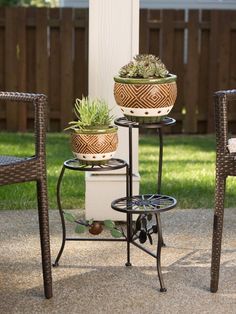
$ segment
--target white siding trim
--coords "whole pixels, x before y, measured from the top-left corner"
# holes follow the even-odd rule
[[[236,9],[236,0],[140,0],[140,8],[155,9]],[[60,0],[60,6],[64,7],[68,7],[89,8],[89,0]]]

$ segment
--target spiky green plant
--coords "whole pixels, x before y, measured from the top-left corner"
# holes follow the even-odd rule
[[[111,123],[114,117],[110,113],[111,109],[109,109],[108,104],[104,100],[96,99],[92,99],[88,97],[82,97],[82,99],[77,98],[74,107],[74,112],[76,116],[77,120],[69,122],[69,126],[64,130],[74,130],[75,132],[80,129],[108,127]]]
[[[121,77],[138,78],[160,78],[167,77],[169,73],[164,64],[159,57],[154,56],[156,55],[148,54],[141,54],[135,56],[133,61],[129,62],[128,64],[124,66],[120,69],[119,74]]]

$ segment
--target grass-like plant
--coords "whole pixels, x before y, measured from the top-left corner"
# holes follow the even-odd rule
[[[82,97],[82,99],[77,98],[74,107],[74,112],[77,119],[73,121],[69,122],[69,126],[65,130],[71,129],[75,131],[83,129],[100,128],[109,127],[113,119],[113,117],[110,113],[111,110],[108,105],[104,100],[96,99],[92,99],[88,97]]]

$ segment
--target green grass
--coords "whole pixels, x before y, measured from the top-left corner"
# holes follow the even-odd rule
[[[66,159],[73,158],[69,145],[69,137],[67,134],[51,133],[47,135],[47,162],[48,184],[49,204],[50,208],[56,208],[56,185],[63,163]],[[0,209],[17,209],[24,208],[28,209],[32,208],[36,208],[37,204],[35,200],[36,199],[35,182],[28,183],[0,187]],[[81,208],[84,204],[84,173],[82,172],[69,171],[65,173],[62,185],[62,206],[65,208]],[[30,156],[34,154],[33,134],[0,133],[0,154],[12,154],[18,156]]]
[[[174,196],[178,201],[178,208],[211,208],[214,206],[215,162],[215,141],[213,136],[192,136],[172,135],[164,137],[164,153],[162,187],[162,193]],[[69,139],[67,134],[47,134],[47,158],[48,180],[49,202],[50,208],[56,208],[56,185],[63,161],[72,157],[69,145]],[[141,136],[139,150],[141,185],[141,193],[156,193],[157,171],[158,141],[156,136]],[[0,209],[23,209],[36,208],[36,203],[35,182],[0,187]],[[67,171],[64,177],[62,188],[62,202],[63,208],[79,208],[84,206],[84,172]],[[24,134],[0,133],[0,154],[12,154],[20,156],[29,156],[34,154],[33,138],[33,134]],[[234,178],[230,177],[227,181],[227,194],[225,205],[227,207],[235,207],[236,203],[236,195]]]

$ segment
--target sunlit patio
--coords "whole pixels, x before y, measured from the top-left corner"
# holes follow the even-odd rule
[[[162,251],[162,262],[165,282],[168,290],[166,294],[159,293],[159,284],[156,272],[155,260],[132,247],[131,254],[132,268],[125,267],[125,257],[126,247],[124,243],[71,242],[66,244],[65,252],[61,259],[59,267],[53,270],[54,290],[54,297],[50,300],[45,300],[43,296],[41,266],[38,262],[40,257],[37,216],[36,211],[2,211],[0,218],[1,242],[0,252],[1,260],[1,298],[0,313],[143,313],[234,313],[236,298],[236,241],[234,235],[234,225],[236,221],[236,213],[234,209],[228,209],[225,213],[225,222],[220,279],[220,287],[217,294],[210,293],[209,286],[211,252],[212,210],[205,209],[187,210],[173,210],[162,215],[164,238],[166,246]],[[57,211],[50,211],[50,220],[52,259],[54,261],[61,243],[61,229]]]

